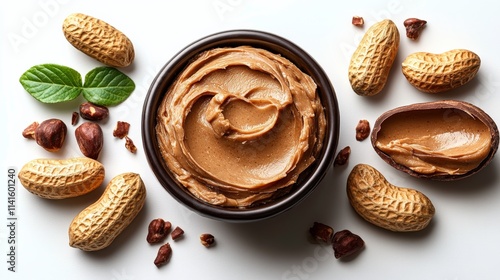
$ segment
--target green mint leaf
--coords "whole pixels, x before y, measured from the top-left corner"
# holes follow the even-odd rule
[[[71,68],[65,66],[53,64],[40,64],[32,67],[22,74],[19,81],[27,92],[40,102],[47,103],[57,103],[74,99],[81,93],[82,77],[78,72]]]
[[[92,103],[103,106],[113,106],[119,104],[128,98],[135,88],[134,82],[126,75],[115,68],[103,66],[105,67],[97,67],[86,74],[83,89],[83,95],[86,100]]]

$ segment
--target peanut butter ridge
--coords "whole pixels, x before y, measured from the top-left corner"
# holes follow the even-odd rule
[[[316,92],[316,85],[313,80],[285,58],[265,50],[246,46],[232,48],[220,48],[209,50],[201,54],[185,68],[167,92],[158,111],[157,137],[165,163],[174,174],[178,182],[198,198],[212,204],[233,207],[247,207],[259,202],[266,201],[287,192],[301,174],[316,158],[323,144],[326,122],[322,104]]]
[[[489,154],[491,142],[491,136],[488,126],[479,120],[464,112],[447,108],[449,109],[432,109],[401,112],[391,116],[384,121],[380,130],[377,135],[376,147],[391,157],[395,162],[421,174],[438,174],[459,175],[464,174],[478,167]]]

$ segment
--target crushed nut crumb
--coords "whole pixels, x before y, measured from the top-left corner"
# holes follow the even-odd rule
[[[361,141],[365,140],[370,134],[370,125],[368,121],[366,120],[360,120],[357,126],[356,127],[356,140]]]
[[[177,240],[181,238],[182,236],[183,238],[184,232],[181,228],[177,226],[171,233],[171,236],[173,240]]]
[[[122,121],[118,121],[113,131],[113,136],[118,138],[122,139],[128,135],[130,127],[130,124],[127,122]]]
[[[71,124],[74,126],[78,124],[79,118],[80,116],[78,112],[73,112],[72,115],[71,120]]]
[[[334,232],[333,228],[325,224],[318,222],[314,222],[313,226],[309,229],[309,232],[315,241],[322,243],[330,244],[332,240]]]
[[[126,149],[132,153],[136,153],[137,149],[137,148],[132,140],[133,139],[131,139],[127,136],[125,136],[125,142],[126,140],[125,145]]]
[[[340,150],[337,155],[334,161],[334,166],[337,166],[344,165],[347,163],[350,156],[351,150],[350,146],[346,146],[346,147]]]
[[[363,26],[364,24],[364,18],[360,16],[353,16],[352,19],[352,24],[356,26]]]
[[[200,241],[202,245],[208,248],[209,247],[213,246],[215,242],[215,239],[213,235],[208,233],[205,233],[200,235]]]
[[[36,129],[39,125],[39,123],[35,121],[23,130],[22,135],[24,138],[31,139],[35,139],[35,131]]]

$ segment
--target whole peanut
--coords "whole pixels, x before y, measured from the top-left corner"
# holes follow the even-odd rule
[[[348,71],[349,80],[353,90],[359,95],[366,96],[372,96],[378,94],[384,88],[394,61],[398,52],[400,36],[397,27],[393,21],[386,19],[374,24],[368,29],[351,58]]]
[[[471,51],[463,49],[455,49],[439,54],[435,54],[424,52],[419,52],[411,54],[402,62],[402,71],[409,83],[419,90],[428,93],[438,93],[457,88],[471,81],[476,75],[480,67],[481,61],[478,55]]]
[[[435,209],[431,201],[422,193],[413,189],[398,187],[390,184],[380,172],[371,166],[366,164],[358,164],[352,170],[348,177],[347,184],[347,194],[351,205],[357,213],[367,221],[380,227],[393,231],[399,232],[418,231],[424,229],[430,222],[435,213]]]
[[[120,31],[109,24],[97,18],[79,13],[75,13],[68,16],[63,23],[63,32],[66,38],[73,46],[89,56],[107,65],[115,67],[125,67],[129,65],[133,62],[135,55],[134,47],[129,38]]]
[[[122,231],[131,223],[141,210],[145,204],[146,190],[143,182],[139,174],[133,173],[124,173],[114,177],[109,183],[99,200],[86,208],[75,217],[69,227],[69,246],[77,248],[86,251],[94,251],[103,249],[109,246]]]
[[[23,166],[18,175],[21,184],[30,192],[44,198],[53,199],[61,199],[83,195],[99,187],[104,179],[105,173],[104,166],[99,162],[89,158],[81,157],[82,158],[60,159],[39,159],[31,160]]]

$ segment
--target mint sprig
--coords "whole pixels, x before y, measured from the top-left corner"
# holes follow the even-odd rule
[[[81,74],[70,67],[54,64],[40,64],[32,67],[22,74],[19,81],[26,91],[36,99],[43,103],[56,103],[73,100],[82,93],[84,98],[88,101],[97,105],[106,106],[113,106],[119,104],[128,98],[135,88],[134,82],[125,74],[113,67],[98,67],[88,72],[83,83]]]

